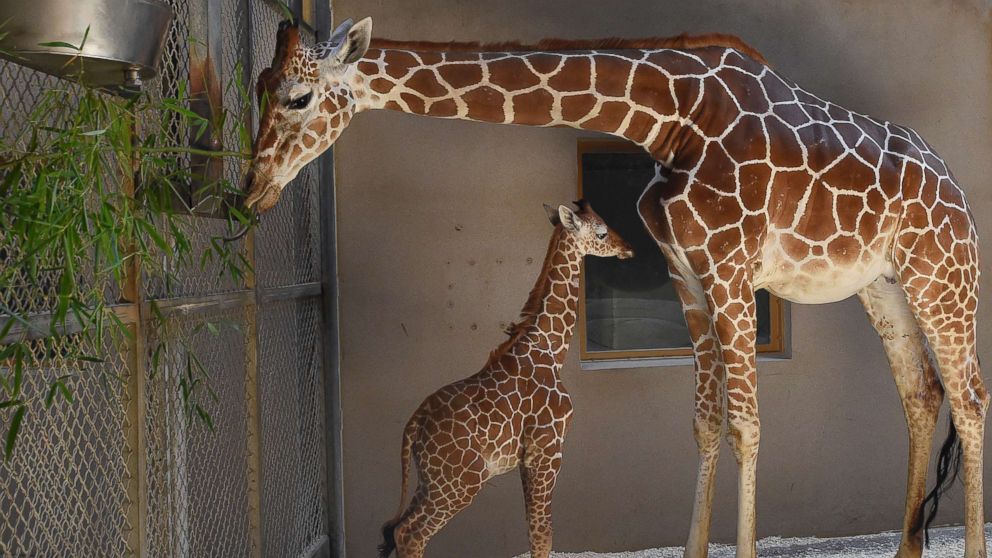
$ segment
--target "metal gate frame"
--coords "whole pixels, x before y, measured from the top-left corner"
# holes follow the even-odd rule
[[[282,201],[240,245],[253,269],[241,284],[216,280],[218,269],[185,270],[177,283],[168,285],[135,266],[130,269],[113,311],[133,332],[127,346],[103,366],[125,381],[112,401],[94,399],[103,396],[82,370],[75,408],[53,408],[37,428],[26,424],[13,464],[0,464],[0,507],[15,511],[0,520],[0,554],[224,556],[344,556],[335,207],[333,156],[329,150],[288,186]],[[237,100],[222,87],[214,87],[241,65],[247,90],[273,53],[276,27],[283,14],[270,0],[168,0],[176,13],[160,78],[145,85],[168,92],[171,78],[190,76],[194,91],[193,110],[206,114],[214,107]],[[166,334],[184,339],[206,361],[219,396],[212,413],[217,432],[186,425],[178,415],[176,387],[170,383],[187,354],[175,349],[162,357],[166,363],[156,376],[150,365],[158,334],[149,327],[153,310],[168,318]],[[0,61],[0,76],[14,76],[12,92],[0,85],[0,113],[8,103],[27,107],[40,89],[54,83],[51,78]],[[194,242],[204,243],[223,230],[223,221],[200,215],[187,220]],[[321,40],[329,34],[332,14],[329,0],[314,3],[314,32],[304,34],[304,40]],[[10,335],[42,335],[49,318],[45,301],[39,298],[33,328],[16,328]],[[55,360],[39,368],[37,389],[44,388],[44,370],[73,371],[72,364]],[[207,175],[237,177],[242,169],[207,163]],[[209,335],[200,326],[208,322],[229,325]],[[60,506],[56,497],[67,490],[75,506]],[[304,0],[291,0],[290,6],[299,16]],[[244,112],[250,124],[258,119],[255,108]],[[24,297],[41,297],[26,284]],[[79,486],[58,484],[75,476]],[[231,130],[220,131],[229,140]]]

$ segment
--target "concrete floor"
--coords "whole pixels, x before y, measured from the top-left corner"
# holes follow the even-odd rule
[[[760,557],[791,558],[892,558],[899,546],[899,532],[888,532],[877,534],[837,538],[791,538],[769,537],[758,542],[758,553]],[[924,558],[959,558],[964,555],[963,527],[945,527],[931,530],[931,548],[924,551]],[[614,553],[553,553],[552,558],[682,558],[682,548],[666,548]],[[734,546],[710,544],[709,558],[734,558]],[[986,526],[986,540],[992,539],[992,523]],[[526,553],[517,558],[528,558],[530,553]]]

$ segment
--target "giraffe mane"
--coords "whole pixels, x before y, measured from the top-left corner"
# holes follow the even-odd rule
[[[524,336],[528,328],[536,322],[537,314],[541,311],[543,300],[550,287],[550,270],[556,253],[555,248],[564,232],[562,225],[558,224],[549,242],[547,253],[538,279],[531,291],[521,311],[519,320],[510,324],[505,331],[509,337],[500,344],[490,355],[487,365],[491,365],[502,356],[519,340]]]
[[[673,37],[631,38],[575,39],[547,38],[533,44],[528,44],[517,41],[484,43],[480,42],[456,42],[406,41],[378,38],[372,40],[369,48],[380,49],[396,49],[418,51],[507,52],[540,51],[653,49],[676,49],[685,50],[712,47],[722,47],[735,49],[761,63],[767,66],[768,62],[761,53],[738,37],[730,34],[714,33],[694,35],[684,33]]]

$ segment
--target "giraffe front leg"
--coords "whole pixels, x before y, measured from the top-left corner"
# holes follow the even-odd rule
[[[707,558],[715,474],[720,450],[720,438],[723,427],[724,403],[725,396],[723,370],[718,349],[719,345],[701,283],[696,277],[688,273],[683,274],[676,266],[670,264],[669,273],[680,299],[693,347],[695,371],[694,419],[693,430],[699,456],[698,469],[689,534],[684,553],[684,558]],[[677,262],[674,257],[668,256],[668,262]]]
[[[561,462],[560,442],[549,447],[528,449],[524,460],[519,467],[523,484],[530,545],[530,558],[549,558],[552,548],[553,532],[551,510],[552,496]]]
[[[756,472],[760,433],[760,423],[758,415],[755,351],[756,327],[754,289],[738,265],[728,270],[729,263],[717,268],[718,277],[731,277],[730,281],[718,278],[703,281],[719,346],[719,352],[725,371],[725,384],[727,404],[728,438],[738,464],[739,487],[738,504],[737,558],[754,558],[756,554],[756,517],[755,510]]]

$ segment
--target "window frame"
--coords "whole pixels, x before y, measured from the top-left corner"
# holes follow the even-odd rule
[[[693,347],[664,348],[602,351],[587,351],[585,268],[583,264],[580,273],[579,296],[579,328],[580,362],[585,363],[597,363],[620,360],[642,360],[693,357]],[[577,143],[577,193],[580,199],[584,197],[583,165],[581,161],[586,153],[645,153],[641,146],[625,140],[614,139],[580,138]],[[757,354],[783,354],[785,350],[785,304],[783,300],[769,292],[769,343],[757,344],[756,349]]]

